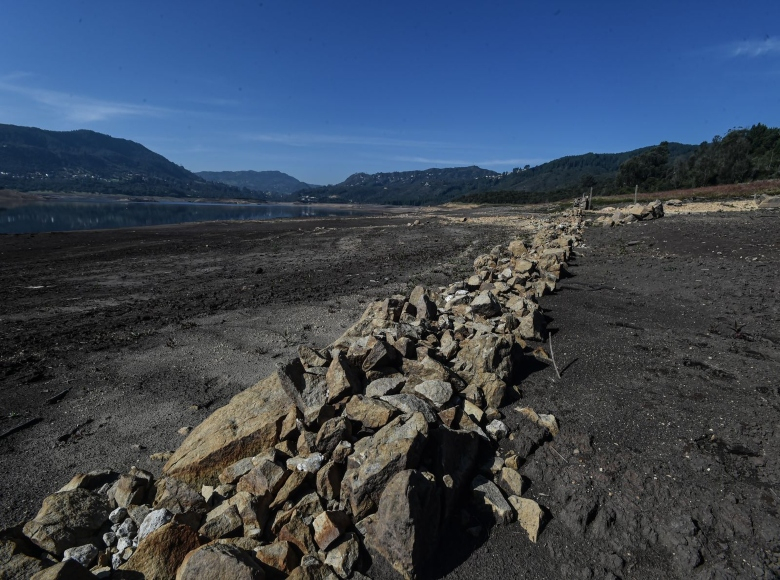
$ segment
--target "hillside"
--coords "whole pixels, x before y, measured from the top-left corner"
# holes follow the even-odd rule
[[[504,191],[549,192],[582,186],[605,187],[615,178],[622,164],[628,160],[653,149],[651,146],[638,149],[620,153],[589,153],[581,155],[567,156],[527,169],[517,169],[501,179],[494,189]],[[672,160],[688,157],[697,147],[696,146],[677,143],[669,143],[669,155]]]
[[[28,127],[0,124],[0,186],[25,191],[70,191],[119,194],[221,198],[232,197],[252,197],[251,192],[230,186],[208,182],[193,173],[135,142],[87,130],[60,132]]]
[[[369,174],[363,173],[353,174],[340,184],[315,188],[304,192],[307,199],[335,202],[380,203],[403,205],[433,205],[449,201],[456,197],[476,191],[485,190],[493,186],[500,177],[499,173],[474,166],[466,167],[438,169],[432,168],[426,170]]]
[[[755,182],[780,178],[780,129],[757,124],[750,128],[731,129],[725,136],[716,136],[710,141],[694,146],[663,142],[658,145],[620,154],[566,157],[532,168],[516,170],[493,188],[461,196],[454,201],[468,203],[531,203],[558,200],[578,195],[592,186],[594,194],[611,196],[632,193],[637,186],[640,192],[656,192]]]
[[[285,173],[278,171],[258,171],[249,170],[245,171],[205,171],[197,172],[195,174],[208,181],[218,182],[259,192],[268,192],[287,195],[317,186],[305,183]]]

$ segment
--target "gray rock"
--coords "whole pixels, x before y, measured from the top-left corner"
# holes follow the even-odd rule
[[[129,518],[124,520],[119,526],[116,531],[116,535],[120,538],[131,538],[135,536],[137,532],[137,527],[133,519]]]
[[[488,291],[483,291],[476,296],[472,301],[470,305],[471,312],[484,318],[491,318],[501,314],[501,305],[492,293]]]
[[[88,569],[97,556],[99,552],[98,548],[92,544],[86,544],[81,546],[70,548],[64,551],[63,560],[67,560],[69,559],[74,560],[83,566],[83,567]]]
[[[316,473],[322,466],[325,461],[325,457],[320,453],[313,453],[306,457],[295,457],[287,460],[287,468],[291,470],[303,471],[310,473]]]
[[[351,575],[358,560],[360,551],[360,546],[357,537],[354,533],[348,533],[341,541],[328,552],[325,560],[325,564],[331,567],[341,579],[346,579]]]
[[[173,514],[165,508],[152,511],[146,517],[138,530],[137,541],[139,542],[152,532],[169,522],[173,518]]]
[[[315,443],[315,446],[318,451],[329,456],[342,440],[347,440],[351,435],[351,424],[346,418],[340,417],[336,417],[325,422],[319,429]]]
[[[491,481],[481,475],[477,475],[472,482],[472,490],[474,499],[478,506],[484,509],[485,513],[491,515],[495,524],[504,524],[509,523],[515,518],[515,512],[504,497],[498,487]]]
[[[508,436],[509,432],[508,428],[505,423],[497,419],[493,419],[485,428],[485,429],[491,437],[497,441],[502,439]]]
[[[121,523],[128,517],[128,513],[126,508],[122,507],[118,507],[110,513],[108,518],[111,523],[117,524]]]
[[[104,544],[108,547],[113,546],[117,541],[117,535],[113,532],[106,532],[102,537]]]
[[[376,508],[381,493],[388,481],[399,471],[417,468],[428,433],[428,422],[421,413],[398,417],[372,436],[361,439],[354,445],[354,452],[349,458],[341,489],[341,498],[349,507],[354,520],[359,520]]]
[[[132,539],[128,537],[119,537],[117,543],[117,551],[120,555],[127,548],[132,546]]]
[[[421,413],[428,423],[435,423],[437,419],[436,415],[429,404],[418,397],[414,395],[405,393],[394,395],[390,395],[381,397],[382,400],[392,405],[405,414]]]
[[[453,392],[452,385],[446,381],[436,380],[427,380],[415,385],[414,390],[433,405],[436,409],[440,409],[451,399]]]
[[[372,554],[383,559],[407,579],[416,577],[437,543],[440,520],[440,498],[433,474],[411,470],[404,470],[394,475],[382,492],[375,520],[368,528],[365,540],[366,546]]]
[[[375,380],[368,384],[365,391],[365,395],[369,397],[380,398],[389,395],[397,394],[401,389],[405,382],[405,379],[401,377],[388,377]]]

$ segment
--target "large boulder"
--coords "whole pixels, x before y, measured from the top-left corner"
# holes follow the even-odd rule
[[[399,471],[417,468],[428,432],[428,422],[420,412],[409,415],[403,415],[395,419],[372,436],[361,439],[355,445],[353,454],[349,456],[346,473],[342,482],[341,497],[351,511],[354,520],[358,521],[375,509],[382,491],[389,480]]]
[[[470,387],[479,387],[483,391],[488,406],[498,408],[502,403],[507,383],[511,377],[514,369],[515,349],[515,342],[512,335],[500,335],[492,333],[475,336],[460,343],[461,349],[456,360],[460,363],[459,375],[468,378]]]
[[[164,525],[151,533],[140,542],[137,549],[125,564],[121,566],[121,570],[140,572],[146,580],[173,580],[176,576],[176,571],[182,563],[186,555],[200,546],[200,540],[197,532],[188,526],[172,523]]]
[[[95,580],[97,577],[75,560],[70,559],[38,572],[30,576],[24,576],[25,579],[36,580]]]
[[[282,374],[277,372],[250,388],[234,396],[227,405],[217,410],[191,432],[162,469],[164,474],[181,480],[192,485],[206,484],[218,485],[217,475],[226,467],[245,457],[251,456],[278,444],[281,426],[285,418],[295,404],[282,386]]]
[[[98,531],[107,520],[111,510],[106,497],[83,489],[79,488],[68,491],[55,493],[44,499],[42,507],[34,519],[24,525],[24,534],[40,547],[48,552],[61,556],[67,548],[83,545],[96,538]]]
[[[13,539],[0,539],[0,580],[26,580],[35,574],[52,565],[51,561],[40,560],[31,554],[37,552],[37,548],[31,545],[26,538],[15,538]]]
[[[264,580],[265,575],[259,564],[243,551],[235,546],[224,544],[208,544],[189,553],[185,558],[176,575],[176,580],[201,580],[207,578],[211,580]]]
[[[372,523],[369,527],[365,541],[368,549],[373,555],[381,557],[406,579],[414,579],[437,544],[441,509],[440,495],[432,474],[413,470],[404,470],[394,475],[384,488],[380,498],[378,511]]]

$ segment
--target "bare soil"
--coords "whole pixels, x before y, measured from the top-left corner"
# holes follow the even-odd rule
[[[456,530],[445,538],[427,576],[455,578],[774,578],[780,573],[780,420],[780,281],[776,266],[780,211],[673,215],[657,221],[609,229],[589,229],[559,293],[542,299],[562,379],[528,355],[521,400],[503,409],[509,426],[524,429],[513,406],[526,405],[558,417],[562,434],[536,452],[522,470],[531,483],[527,495],[546,507],[548,519],[537,543],[532,545],[518,524],[493,528],[475,539]],[[0,433],[35,417],[42,421],[0,439],[0,528],[34,516],[42,500],[80,471],[108,467],[122,471],[134,465],[159,473],[161,463],[150,460],[151,453],[175,449],[182,439],[179,428],[196,425],[233,395],[267,375],[302,342],[324,346],[357,318],[369,300],[407,291],[417,283],[437,286],[465,277],[475,256],[514,237],[520,226],[513,209],[473,208],[387,217],[200,224],[123,230],[0,236]],[[46,401],[69,389],[57,402]]]

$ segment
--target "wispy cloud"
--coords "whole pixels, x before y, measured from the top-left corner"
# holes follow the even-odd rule
[[[350,145],[380,147],[442,147],[451,148],[456,146],[450,143],[442,142],[392,138],[377,136],[368,136],[308,133],[254,133],[243,135],[244,140],[273,143],[299,147],[326,145]]]
[[[0,91],[20,95],[56,112],[67,120],[80,123],[103,121],[118,117],[161,117],[173,112],[169,109],[142,104],[135,104],[116,101],[105,100],[58,91],[28,87],[13,81],[21,78],[21,73],[0,78]]]
[[[768,37],[761,40],[746,40],[728,45],[727,50],[730,57],[744,57],[753,58],[773,54],[780,54],[780,39]]]

